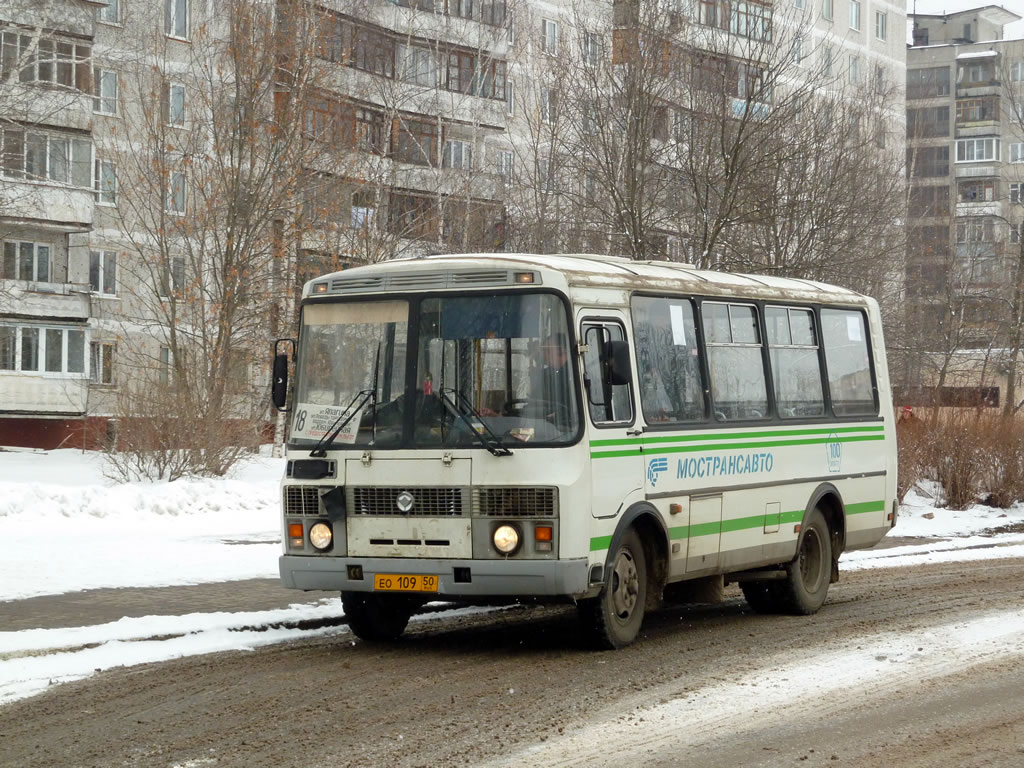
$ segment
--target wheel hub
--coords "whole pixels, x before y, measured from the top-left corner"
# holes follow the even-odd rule
[[[639,589],[639,580],[637,568],[632,556],[628,551],[623,551],[618,554],[613,571],[612,600],[614,612],[621,619],[628,619],[636,606]]]

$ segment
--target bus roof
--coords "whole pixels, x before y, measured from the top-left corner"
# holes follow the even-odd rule
[[[866,297],[845,288],[809,280],[774,276],[742,274],[696,269],[693,265],[664,261],[638,261],[623,257],[586,254],[543,255],[518,253],[445,254],[391,260],[344,270],[317,278],[306,284],[303,295],[309,296],[313,283],[328,283],[327,295],[447,288],[495,287],[513,284],[508,271],[521,270],[553,271],[561,274],[571,287],[613,288],[656,292],[660,290],[766,299],[782,297],[818,301],[865,303]]]

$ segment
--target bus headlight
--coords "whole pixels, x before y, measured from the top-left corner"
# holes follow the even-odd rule
[[[309,538],[310,542],[315,549],[322,551],[330,548],[333,536],[332,531],[329,525],[321,522],[312,526],[309,531]]]
[[[516,527],[511,525],[506,524],[500,526],[494,531],[493,538],[493,542],[496,549],[501,553],[507,555],[511,555],[518,549],[520,541],[520,534]]]

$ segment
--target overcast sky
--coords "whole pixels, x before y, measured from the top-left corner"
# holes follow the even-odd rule
[[[1024,17],[1024,0],[994,0],[994,2],[987,3],[980,0],[907,0],[907,10],[908,16],[914,12],[921,14],[932,14],[941,15],[968,9],[985,7],[989,5],[999,6],[1019,16]],[[1024,20],[1005,26],[1004,31],[1004,39],[1024,38]]]

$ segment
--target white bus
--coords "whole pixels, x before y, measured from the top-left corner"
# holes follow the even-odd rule
[[[879,310],[875,300],[841,288],[803,280],[703,271],[681,264],[595,256],[490,254],[437,256],[365,266],[316,278],[304,286],[297,348],[279,341],[274,368],[273,403],[291,411],[283,499],[282,585],[291,589],[340,591],[350,629],[362,639],[394,639],[403,632],[412,613],[429,600],[480,602],[525,598],[575,601],[588,634],[599,647],[620,648],[635,640],[646,610],[699,579],[737,584],[756,611],[808,614],[818,611],[838,573],[839,553],[875,545],[896,522],[895,428]],[[289,392],[288,369],[294,361],[294,385]]]

